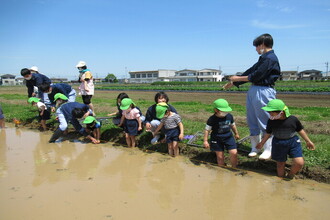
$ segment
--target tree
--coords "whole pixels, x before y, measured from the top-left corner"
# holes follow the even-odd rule
[[[111,73],[108,73],[108,74],[105,78],[106,81],[110,83],[114,83],[118,82],[118,81],[115,75]]]

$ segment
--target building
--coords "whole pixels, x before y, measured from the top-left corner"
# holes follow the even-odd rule
[[[322,71],[311,69],[313,70],[306,70],[298,73],[298,80],[321,80],[322,78]]]
[[[201,69],[203,70],[199,70],[197,74],[197,81],[202,81],[221,82],[223,80],[224,76],[221,70],[211,69]]]
[[[296,71],[282,71],[281,74],[281,80],[284,81],[293,81],[298,79],[298,72]]]
[[[51,82],[54,83],[68,83],[69,82],[67,78],[50,78]]]
[[[158,81],[169,81],[169,77],[171,77],[175,75],[175,70],[174,70],[158,69],[160,70],[146,71],[130,71],[129,74],[130,74],[129,83],[152,83]]]
[[[12,85],[16,85],[16,82],[15,77],[17,76],[10,74],[3,74],[5,75],[1,75],[1,77],[0,84],[3,85],[11,86]]]
[[[172,81],[189,82],[196,82],[197,80],[198,71],[197,70],[185,69],[184,70],[176,71],[174,76],[168,78],[168,81]]]

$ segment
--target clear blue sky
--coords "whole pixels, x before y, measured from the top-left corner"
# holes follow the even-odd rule
[[[325,62],[330,62],[330,0],[187,0],[0,0],[0,74],[14,74],[18,76],[22,68],[36,65],[42,73],[51,77],[65,77],[71,79],[77,78],[78,72],[75,66],[80,60],[86,61],[88,66],[97,77],[104,77],[109,73],[113,73],[119,78],[125,77],[125,70],[130,71],[165,69],[179,70],[184,69],[220,68],[226,74],[233,74],[247,69],[257,61],[258,56],[252,44],[253,39],[262,33],[270,33],[274,39],[274,49],[279,58],[282,70],[301,70],[311,69],[326,70]]]

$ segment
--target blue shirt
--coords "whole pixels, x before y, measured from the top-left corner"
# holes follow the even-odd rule
[[[51,103],[51,105],[53,105],[55,104],[54,97],[56,93],[61,93],[65,95],[67,97],[69,97],[70,92],[72,91],[72,87],[70,85],[62,83],[56,83],[58,84],[53,84],[51,85],[52,89],[52,91],[49,95],[48,93],[48,97]]]
[[[26,80],[26,85],[28,89],[28,97],[32,97],[32,93],[34,92],[34,86],[38,87],[38,89],[40,85],[46,83],[51,84],[51,80],[46,76],[42,74],[38,73],[32,73],[32,78],[30,80]]]
[[[280,77],[281,72],[279,63],[278,59],[273,50],[261,55],[257,63],[243,73],[241,76],[248,76],[248,80],[254,84],[252,85],[263,86],[268,86],[272,87],[275,85],[275,81]],[[234,82],[233,84],[238,87],[242,84],[247,83],[245,82]]]

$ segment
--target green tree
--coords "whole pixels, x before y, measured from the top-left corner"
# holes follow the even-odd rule
[[[118,82],[118,81],[115,75],[111,73],[108,73],[108,74],[105,78],[106,81],[110,83],[114,83]]]

